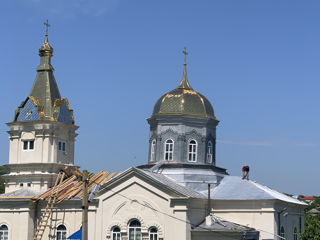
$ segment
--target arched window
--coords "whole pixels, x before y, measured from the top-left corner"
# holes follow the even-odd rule
[[[156,227],[151,227],[149,230],[149,240],[158,240],[158,231]]]
[[[1,225],[0,228],[0,240],[8,240],[8,227],[5,225]]]
[[[164,160],[171,161],[173,160],[173,154],[174,144],[173,140],[169,139],[167,141],[166,139],[165,145],[165,149]]]
[[[280,230],[280,236],[284,238],[285,237],[285,233],[283,225]]]
[[[155,161],[155,154],[156,140],[152,140],[151,144],[150,155],[150,161]]]
[[[114,226],[116,227],[113,227],[112,232],[112,240],[121,240],[121,235],[120,228],[118,226]]]
[[[213,146],[211,141],[209,141],[207,147],[207,163],[212,163],[213,155]]]
[[[131,220],[128,227],[129,231],[129,240],[140,240],[142,239],[141,234],[141,224],[138,220],[134,219],[135,220]]]
[[[293,240],[298,240],[298,236],[297,229],[298,228],[294,227],[293,236]]]
[[[188,161],[192,162],[196,162],[197,158],[197,142],[195,140],[191,140],[189,141],[188,152]]]
[[[61,226],[60,224],[57,228],[56,240],[66,240],[67,230],[65,226],[61,224]]]

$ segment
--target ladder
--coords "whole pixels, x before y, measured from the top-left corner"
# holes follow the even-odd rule
[[[57,193],[59,193],[59,191],[57,191],[59,187],[63,181],[65,176],[65,172],[64,171],[60,171],[58,175],[54,186],[51,191],[45,210],[42,214],[35,233],[33,239],[34,240],[41,240],[42,238],[53,210],[54,205],[56,202],[57,197]]]

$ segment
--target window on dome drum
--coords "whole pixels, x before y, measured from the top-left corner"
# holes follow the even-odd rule
[[[165,146],[165,151],[164,160],[171,161],[173,160],[173,152],[174,144],[173,140],[169,139],[167,141],[166,139]]]
[[[294,227],[293,236],[293,240],[298,240],[298,236],[297,229],[298,228]]]
[[[285,237],[285,233],[284,228],[282,225],[280,232],[280,236],[284,238]]]
[[[135,220],[131,220],[128,227],[129,235],[129,239],[127,240],[140,240],[142,239],[141,230],[141,224],[138,220],[134,219]]]
[[[8,227],[5,225],[1,225],[0,228],[0,240],[8,240]]]
[[[149,231],[149,240],[158,240],[158,231],[156,227],[151,227]]]
[[[192,162],[196,162],[197,158],[197,142],[195,140],[191,140],[189,141],[188,152],[188,161]]]
[[[66,143],[61,141],[59,141],[58,144],[58,151],[65,152],[66,150]]]
[[[121,235],[120,228],[118,226],[114,226],[116,227],[113,227],[112,232],[112,240],[121,240]]]
[[[23,143],[23,150],[33,150],[34,148],[34,140],[24,140]]]
[[[57,228],[56,236],[56,240],[66,240],[67,230],[65,226],[61,224],[61,226],[60,224]]]
[[[213,153],[213,148],[212,143],[213,142],[209,141],[207,147],[207,163],[212,163]]]
[[[152,140],[151,144],[150,157],[150,161],[155,161],[155,154],[156,140]]]

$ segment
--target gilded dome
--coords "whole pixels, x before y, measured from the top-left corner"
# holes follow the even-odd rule
[[[186,68],[186,64],[184,64],[184,71],[182,79],[180,83],[177,88],[163,95],[156,103],[153,109],[152,116],[161,115],[171,115],[169,116],[175,115],[192,116],[204,118],[211,118],[215,119],[214,112],[213,108],[210,102],[201,94],[193,90],[189,83],[187,79]]]

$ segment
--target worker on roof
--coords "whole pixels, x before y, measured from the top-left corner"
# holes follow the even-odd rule
[[[249,166],[243,166],[242,169],[243,176],[242,179],[246,179],[249,180],[249,169],[250,171]]]

